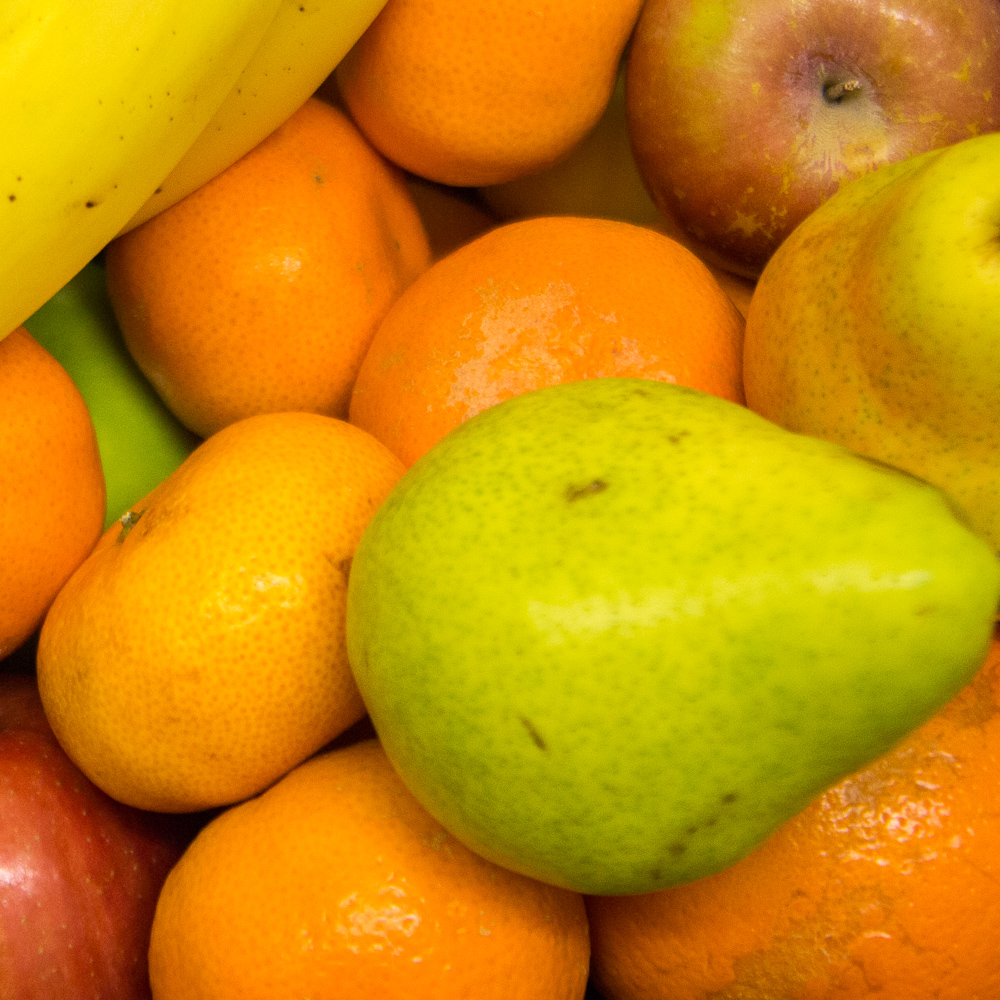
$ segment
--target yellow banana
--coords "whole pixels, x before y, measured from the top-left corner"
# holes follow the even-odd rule
[[[145,201],[204,128],[259,45],[282,0],[2,0],[0,10],[0,338],[24,321],[93,258]]]
[[[167,208],[230,166],[291,116],[320,86],[385,4],[386,0],[284,0],[261,46],[244,69],[238,82],[208,125],[163,183],[122,230],[126,232]]]

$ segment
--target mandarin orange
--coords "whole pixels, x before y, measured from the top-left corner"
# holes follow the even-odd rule
[[[378,742],[371,739],[308,760],[259,797],[227,810],[204,828],[168,877],[155,912],[149,960],[154,1000],[273,1000],[278,997],[308,997],[314,1000],[445,1000],[502,997],[506,1000],[581,1000],[585,991],[589,951],[584,903],[578,894],[539,883],[484,861],[448,834],[414,799],[393,770]]]
[[[1000,995],[1000,891],[1000,783],[1000,643],[998,639],[973,682],[893,751],[834,786],[741,862],[717,875],[676,888],[640,896],[589,898],[595,978],[607,1000],[960,1000],[996,1000]]]
[[[649,229],[618,221],[570,217],[526,219],[493,229],[437,262],[400,297],[380,324],[359,371],[350,405],[350,420],[376,436],[409,465],[449,431],[473,415],[513,395],[556,383],[609,376],[629,376],[677,382],[743,403],[741,361],[744,319],[704,264],[679,243]]]
[[[625,61],[623,59],[611,97],[600,119],[566,157],[547,169],[500,184],[479,188],[479,195],[497,217],[504,221],[543,215],[579,215],[618,219],[641,225],[654,225],[660,222],[661,215],[645,188],[632,154],[625,112]]]
[[[314,97],[256,148],[190,196],[110,244],[106,253],[108,292],[128,348],[169,407],[187,427],[204,437],[239,418],[265,412],[303,410],[345,418],[352,384],[370,338],[391,302],[431,262],[427,236],[401,172],[382,160],[341,111]]]
[[[105,510],[105,484],[96,437],[85,401],[64,368],[21,326],[0,340],[0,574],[0,660],[18,648],[35,632],[59,589],[96,544],[102,530]]]
[[[203,442],[176,471],[108,529],[53,602],[40,633],[37,662],[40,695],[56,736],[83,772],[112,797],[141,808],[165,812],[195,811],[239,801],[260,791],[365,715],[347,660],[345,630],[347,580],[354,549],[369,518],[404,470],[400,462],[373,437],[344,421],[312,413],[260,414],[234,423]]]
[[[337,68],[336,77],[345,104],[367,138],[392,161],[428,179],[458,186],[494,184],[541,170],[567,155],[597,122],[611,97],[622,53],[641,10],[641,0],[606,0],[602,3],[581,3],[576,0],[508,0],[501,6],[476,0],[390,0]]]
[[[432,260],[437,261],[496,226],[499,222],[478,199],[471,189],[450,187],[410,174],[407,179],[407,186],[421,216],[431,246]]]

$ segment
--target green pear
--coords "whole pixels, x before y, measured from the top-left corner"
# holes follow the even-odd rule
[[[800,224],[767,263],[748,309],[744,355],[744,377],[748,406],[788,429],[822,437],[909,471],[945,489],[996,549],[1000,549],[1000,252],[1000,133],[989,133],[885,167],[848,183]]]
[[[462,424],[413,465],[373,517],[355,554],[349,579],[347,634],[351,665],[383,747],[413,793],[456,837],[489,859],[543,881],[592,894],[642,893],[696,879],[733,864],[823,789],[891,747],[966,684],[986,656],[1000,593],[1000,561],[939,490],[920,480],[825,441],[788,432],[741,406],[685,387],[655,381],[609,378],[556,385],[512,398]]]
[[[103,263],[94,259],[24,323],[26,329],[64,366],[86,401],[96,433],[107,489],[106,527],[120,518],[129,508],[168,476],[200,441],[180,423],[166,407],[127,351],[107,296]]]

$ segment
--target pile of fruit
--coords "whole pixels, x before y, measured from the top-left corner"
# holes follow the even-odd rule
[[[1000,5],[990,0],[701,0],[506,0],[256,0],[70,3],[11,3],[0,15],[0,232],[0,1000],[459,1000],[1000,1000],[1000,365]]]

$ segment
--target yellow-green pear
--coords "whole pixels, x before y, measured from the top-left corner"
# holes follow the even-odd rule
[[[355,553],[348,585],[347,639],[351,666],[385,751],[413,793],[458,839],[500,864],[552,883],[593,894],[640,893],[708,875],[738,860],[828,785],[891,747],[966,684],[987,654],[1000,592],[1000,559],[958,516],[940,491],[918,479],[823,440],[788,432],[738,404],[668,382],[607,378],[559,384],[508,399],[463,423],[414,463],[373,516]]]
[[[828,439],[910,472],[946,490],[995,550],[1000,544],[1000,133],[988,133],[881,168],[844,186],[795,228],[764,269],[749,306],[744,353],[744,379],[748,406],[788,429]]]

